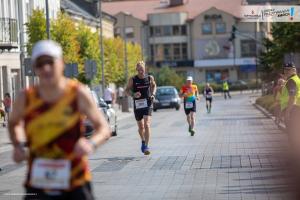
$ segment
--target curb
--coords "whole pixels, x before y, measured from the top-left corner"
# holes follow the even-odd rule
[[[255,103],[253,103],[253,106],[260,111],[268,118],[272,119],[274,122],[278,127],[281,131],[285,131],[286,129],[285,125],[281,122],[277,125],[275,122],[275,117],[268,111],[266,109]]]

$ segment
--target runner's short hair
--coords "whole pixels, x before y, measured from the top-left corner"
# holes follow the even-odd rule
[[[136,65],[136,67],[139,66],[141,66],[145,68],[145,64],[144,61],[138,61]]]

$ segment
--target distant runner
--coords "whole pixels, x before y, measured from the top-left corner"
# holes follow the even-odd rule
[[[204,94],[206,101],[206,105],[207,113],[211,113],[212,104],[212,100],[214,92],[213,88],[211,87],[209,83],[207,83],[204,89]]]
[[[195,132],[194,128],[195,124],[196,103],[196,100],[199,100],[199,94],[197,86],[193,84],[193,78],[190,76],[188,76],[186,82],[187,83],[183,86],[182,87],[180,91],[180,97],[183,97],[184,99],[184,107],[185,113],[187,117],[188,126],[188,131],[190,132],[191,136],[194,136]]]

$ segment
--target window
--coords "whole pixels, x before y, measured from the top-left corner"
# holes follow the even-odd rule
[[[177,60],[181,59],[181,49],[180,44],[174,44],[173,47],[173,56],[174,58],[172,59]]]
[[[171,57],[172,53],[171,44],[164,44],[164,60],[170,60],[173,58]]]
[[[221,22],[217,22],[216,25],[216,33],[218,34],[227,32],[226,31],[226,24]]]
[[[212,24],[210,23],[206,23],[202,24],[202,34],[212,34]]]
[[[154,34],[154,28],[152,27],[150,27],[150,36],[152,37]]]
[[[241,43],[241,51],[242,57],[249,57],[256,56],[256,42],[252,40],[242,40]]]
[[[181,28],[181,34],[183,35],[187,35],[186,26],[187,25],[182,25]]]
[[[134,31],[133,27],[126,27],[125,30],[126,38],[134,38]]]
[[[162,27],[163,33],[162,35],[164,36],[168,36],[172,35],[172,26],[164,26]]]
[[[188,44],[184,43],[182,45],[182,59],[185,60],[188,58],[187,51],[187,45]]]
[[[162,35],[161,28],[162,27],[157,26],[155,27],[154,28],[154,36],[161,36]]]
[[[176,36],[180,35],[180,26],[173,26],[173,35]]]

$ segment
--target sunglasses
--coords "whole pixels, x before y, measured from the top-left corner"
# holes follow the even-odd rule
[[[49,58],[48,59],[44,59],[38,60],[37,61],[35,65],[36,70],[37,69],[40,69],[44,67],[46,65],[48,65],[53,66],[55,61],[53,60],[55,59]]]

